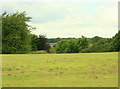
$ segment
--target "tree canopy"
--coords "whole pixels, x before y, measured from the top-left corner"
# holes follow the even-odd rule
[[[18,12],[11,14],[7,14],[5,11],[2,15],[2,45],[3,43],[2,48],[2,53],[8,53],[6,54],[15,53],[26,53],[30,51],[31,50],[30,41],[30,31],[31,27],[26,23],[28,22],[32,19],[31,17],[27,17],[25,12],[20,13]]]

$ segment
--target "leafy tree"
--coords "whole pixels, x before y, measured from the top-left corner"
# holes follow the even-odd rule
[[[95,43],[91,46],[82,50],[81,52],[87,52],[85,53],[90,52],[109,52],[111,47],[110,42],[111,42],[110,39],[104,39],[106,38],[102,39],[101,39]]]
[[[96,43],[101,39],[103,39],[101,37],[97,36],[96,36],[91,39],[92,41],[92,43]]]
[[[26,22],[28,22],[32,19],[31,17],[27,17],[25,13],[25,12],[20,13],[18,12],[11,14],[7,14],[5,11],[2,15],[2,49],[3,53],[11,54],[12,53],[27,53],[31,50],[30,39],[30,30],[33,28],[29,26]]]
[[[38,50],[45,50],[49,51],[50,46],[49,45],[47,42],[47,39],[45,35],[39,35],[38,40]]]
[[[38,36],[34,34],[31,34],[31,43],[32,49],[31,50],[33,51],[37,51],[38,49]]]
[[[119,30],[117,34],[116,32],[116,34],[112,39],[111,46],[111,50],[109,51],[120,51],[120,32]]]
[[[81,51],[83,49],[87,47],[88,47],[88,42],[86,37],[82,36],[82,38],[77,39],[73,39],[69,38],[71,39],[66,39],[59,41],[55,47],[53,49],[53,46],[51,50],[53,52],[52,50],[54,50],[54,52],[58,53],[77,53]]]
[[[79,52],[83,49],[87,48],[88,46],[88,41],[86,37],[82,36],[82,38],[79,38],[77,41],[77,45]]]

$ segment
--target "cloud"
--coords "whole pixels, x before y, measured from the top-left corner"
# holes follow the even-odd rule
[[[0,2],[9,2],[7,1],[12,2],[118,2],[120,0],[98,0],[100,1],[96,0],[0,0]]]
[[[112,37],[117,31],[117,19],[118,21],[117,14],[118,16],[117,7],[117,3],[115,2],[100,3],[96,2],[61,2],[57,3],[57,2],[52,3],[42,2],[37,3],[35,2],[29,3],[31,2],[11,2],[11,4],[3,3],[2,5],[3,9],[2,7],[3,12],[5,10],[9,11],[9,13],[15,12],[17,10],[21,12],[23,11],[27,11],[27,15],[32,16],[33,19],[32,20],[29,24],[38,28],[32,32],[38,35],[41,34],[46,34],[48,38],[57,37],[81,37],[81,35],[87,36],[88,37],[92,37],[98,35],[98,36],[107,37]]]

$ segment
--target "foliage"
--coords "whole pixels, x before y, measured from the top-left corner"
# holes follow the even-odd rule
[[[110,42],[111,42],[110,39],[101,39],[95,43],[94,42],[91,46],[87,48],[82,50],[81,52],[87,53],[88,52],[109,52],[111,47]]]
[[[34,34],[31,34],[31,41],[32,51],[37,51],[38,49],[38,36]]]
[[[25,13],[25,12],[20,13],[18,12],[11,14],[7,14],[5,11],[2,15],[2,43],[3,41],[2,49],[2,53],[7,54],[25,53],[29,53],[30,51],[45,50],[48,52],[49,52],[49,48],[50,48],[49,44],[47,44],[47,40],[46,36],[42,35],[38,35],[40,36],[38,38],[37,35],[29,33],[36,28],[34,28],[27,24],[27,22],[28,22],[32,19],[31,17],[27,17]],[[0,22],[1,24],[1,19]]]
[[[50,52],[53,53],[79,53],[77,52],[82,53],[97,52],[109,52],[111,49],[111,43],[113,39],[109,38],[103,38],[98,36],[92,37],[94,38],[89,38],[82,36],[82,38],[76,39],[67,39],[59,41],[58,42],[56,45],[56,46],[51,47]]]
[[[39,35],[38,40],[38,50],[47,50],[48,53],[49,51],[50,46],[47,42],[47,39],[45,35]]]
[[[59,41],[55,47],[55,52],[58,53],[76,53],[77,47],[75,44],[76,44],[76,41],[74,40],[62,40],[60,41]],[[73,44],[74,44],[74,45],[73,46]]]
[[[81,52],[81,50],[87,48],[88,46],[88,41],[86,37],[82,36],[82,38],[79,38],[77,41],[78,52]]]
[[[112,38],[111,47],[111,51],[115,52],[116,51],[120,51],[120,32],[119,30],[117,34],[116,32],[116,35]]]
[[[29,22],[32,18],[31,17],[27,17],[25,13],[25,12],[20,13],[18,12],[11,14],[7,14],[5,11],[2,15],[2,45],[3,43],[2,48],[2,52],[5,53],[9,54],[14,53],[27,53],[31,50],[30,39],[30,29],[33,29],[25,22]]]
[[[98,36],[94,36],[96,37],[91,38],[91,42],[93,43],[97,43],[101,38],[102,40],[102,38]]]
[[[51,52],[60,53],[77,53],[81,51],[79,50],[86,48],[88,46],[88,42],[86,37],[82,36],[82,38],[76,39],[67,39],[59,41],[56,45],[56,46],[51,48]],[[52,51],[53,50],[55,51]]]

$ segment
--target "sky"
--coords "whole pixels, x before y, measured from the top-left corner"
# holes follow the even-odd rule
[[[47,38],[54,38],[59,37],[63,38],[72,37],[78,38],[82,36],[91,37],[97,36],[109,38],[115,35],[118,31],[118,0],[74,0],[23,0],[8,0],[3,0],[5,1],[0,0],[0,14],[1,14],[5,11],[6,11],[10,14],[11,14],[17,11],[21,12],[26,11],[27,16],[31,16],[32,18],[32,19],[28,24],[36,28],[37,29],[31,32],[37,35],[43,34],[47,36]]]

